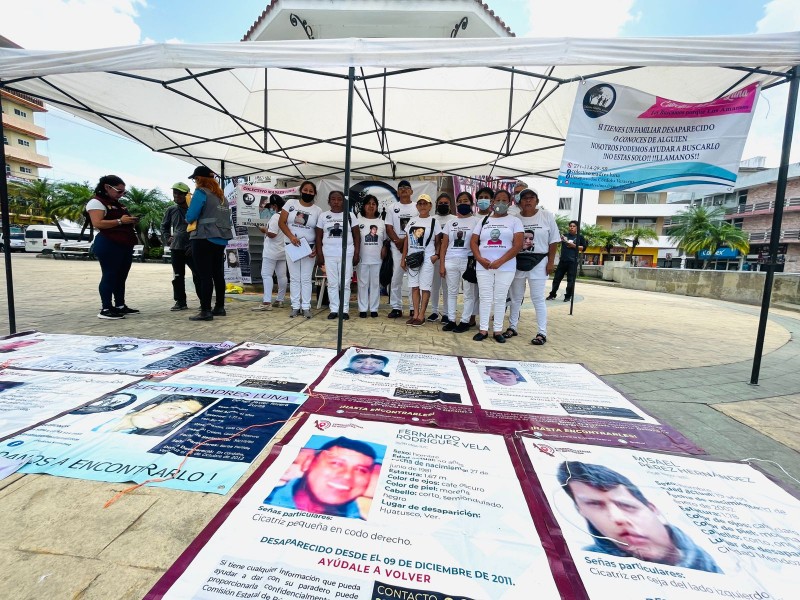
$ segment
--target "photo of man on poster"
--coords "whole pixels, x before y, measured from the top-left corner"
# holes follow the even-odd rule
[[[368,509],[360,506],[358,500],[367,505],[371,498],[363,502],[373,480],[377,480],[380,469],[379,454],[375,448],[381,449],[380,458],[385,451],[385,446],[371,444],[341,436],[334,439],[314,436],[301,451],[296,461],[284,476],[285,483],[275,487],[263,503],[318,514],[366,520]],[[312,445],[315,440],[327,439],[321,446]],[[299,467],[300,475],[295,476]]]
[[[559,467],[557,474],[558,482],[574,502],[576,510],[586,521],[588,532],[595,540],[583,550],[621,557],[631,557],[644,561],[716,573],[723,573],[710,555],[691,540],[684,532],[674,525],[669,525],[659,511],[627,477],[602,465],[588,464],[577,461],[565,461]]]
[[[344,372],[361,375],[378,375],[388,377],[389,373],[385,370],[388,364],[389,360],[386,356],[378,354],[356,354],[351,358],[347,367],[341,370]]]

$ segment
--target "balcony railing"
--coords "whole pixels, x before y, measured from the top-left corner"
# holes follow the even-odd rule
[[[4,89],[1,93],[6,96],[10,97],[11,100],[18,99],[26,103],[42,110],[45,110],[43,101],[35,97],[30,95],[23,92],[15,91]]]
[[[775,207],[775,201],[771,200],[741,205],[733,209],[726,211],[726,215],[733,215],[751,213],[765,211],[772,211]],[[785,200],[784,209],[791,208],[800,208],[800,198],[790,198]]]
[[[764,231],[753,232],[749,232],[749,239],[750,243],[765,243],[770,241],[771,237],[771,230],[762,230]],[[781,242],[793,242],[800,241],[800,229],[788,229],[783,231],[782,229],[779,240]]]
[[[45,129],[33,123],[33,121],[22,118],[12,114],[4,114],[3,117],[4,127],[15,131],[19,131],[27,134],[36,139],[44,140],[48,139],[45,134]]]
[[[10,144],[5,146],[6,155],[8,160],[29,164],[45,168],[50,168],[50,162],[48,156],[39,155],[34,151],[21,147],[16,147]]]

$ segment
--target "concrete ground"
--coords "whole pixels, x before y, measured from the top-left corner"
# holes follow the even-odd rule
[[[359,319],[354,304],[352,319],[345,323],[343,343],[387,349],[521,360],[582,363],[622,390],[664,423],[674,426],[714,456],[730,460],[765,459],[758,465],[800,491],[800,444],[800,313],[777,310],[770,313],[759,386],[749,385],[759,309],[727,302],[638,291],[578,282],[573,316],[561,298],[549,303],[548,344],[537,348],[529,344],[536,318],[529,303],[524,307],[519,336],[502,345],[489,340],[474,343],[470,334],[443,333],[438,322],[416,329],[386,318],[387,308],[382,305],[379,319]],[[35,475],[16,475],[0,482],[0,575],[3,581],[0,596],[18,599],[63,598],[100,599],[142,597],[226,501],[226,497],[143,487],[104,510],[103,504],[126,486]],[[143,313],[117,322],[97,319],[99,266],[96,262],[62,261],[17,254],[13,258],[17,330],[35,329],[45,332],[206,341],[227,340],[336,347],[336,321],[327,321],[324,307],[312,320],[288,319],[288,308],[261,313],[251,311],[261,296],[247,295],[228,298],[226,317],[195,324],[186,319],[193,312],[171,313],[171,267],[160,263],[134,264],[128,283],[128,303]],[[5,295],[0,303],[0,331],[9,331]]]

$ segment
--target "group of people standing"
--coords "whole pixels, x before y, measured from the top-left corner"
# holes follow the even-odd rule
[[[579,253],[586,243],[577,233],[577,222],[571,222],[569,233],[561,236],[553,213],[539,208],[538,193],[520,181],[512,194],[503,189],[480,188],[475,197],[463,191],[454,199],[445,191],[437,196],[435,209],[429,195],[421,193],[413,203],[413,189],[406,179],[398,183],[398,200],[381,219],[378,199],[372,194],[361,199],[358,214],[348,219],[349,236],[343,246],[345,196],[338,189],[328,193],[328,211],[316,204],[316,184],[305,180],[299,187],[300,197],[286,200],[274,194],[269,200],[270,220],[259,229],[265,234],[262,260],[263,300],[253,311],[269,311],[284,304],[288,283],[291,305],[290,318],[311,318],[312,279],[315,265],[326,272],[330,311],[327,319],[349,319],[349,285],[354,268],[357,272],[359,318],[378,317],[381,266],[391,253],[390,319],[403,317],[402,282],[407,274],[412,301],[406,324],[417,327],[440,318],[440,293],[442,330],[461,334],[478,325],[473,340],[482,341],[491,335],[498,344],[518,335],[520,312],[527,288],[536,313],[536,332],[530,343],[541,346],[547,342],[547,310],[544,290],[548,276],[554,271],[558,244],[562,245],[561,258],[549,299],[554,299],[564,274],[568,279],[565,302],[572,297]],[[191,176],[197,187],[190,197],[188,186],[179,182],[172,186],[174,204],[167,210],[162,223],[162,237],[172,250],[174,311],[188,310],[184,270],[189,267],[201,308],[190,320],[208,320],[225,315],[224,248],[233,236],[229,206],[211,170],[199,165]],[[98,233],[95,250],[103,272],[99,289],[102,303],[100,318],[116,319],[140,312],[125,305],[125,282],[131,265],[137,220],[120,201],[126,190],[121,178],[111,175],[102,177],[86,209]],[[459,289],[463,288],[462,313],[456,318]],[[345,301],[340,304],[340,283],[344,269]],[[507,298],[510,302],[509,325],[503,329]],[[278,281],[277,295],[273,301],[273,275]],[[425,318],[432,297],[432,314]]]

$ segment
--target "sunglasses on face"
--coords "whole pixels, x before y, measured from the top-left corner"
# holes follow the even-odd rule
[[[106,184],[108,188],[120,194],[124,194],[125,193],[125,189],[124,188],[121,190],[114,187],[110,185]]]

